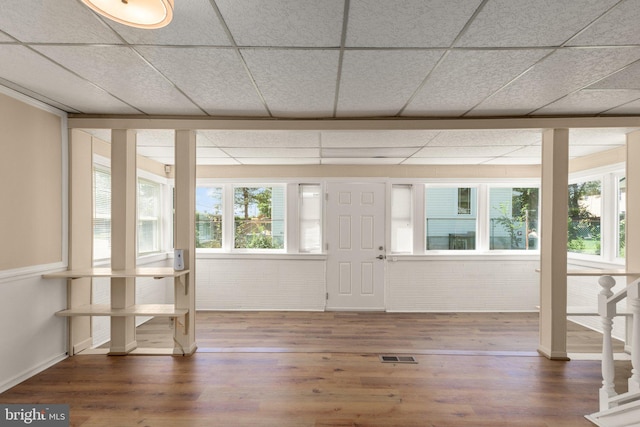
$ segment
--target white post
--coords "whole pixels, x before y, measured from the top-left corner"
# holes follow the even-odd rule
[[[636,392],[640,391],[640,339],[639,335],[640,331],[640,282],[637,280],[628,286],[627,291],[628,306],[630,306],[633,316],[632,320],[631,339],[631,350],[632,374],[628,381],[628,392]]]
[[[599,394],[599,402],[600,412],[609,408],[609,399],[616,395],[614,384],[615,375],[614,364],[612,340],[612,332],[613,318],[615,314],[615,305],[610,306],[608,300],[613,294],[612,289],[615,285],[615,279],[610,276],[601,276],[598,282],[602,288],[598,298],[598,310],[601,317],[603,329],[602,364],[602,375],[603,379]]]

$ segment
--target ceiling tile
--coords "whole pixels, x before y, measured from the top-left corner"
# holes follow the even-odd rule
[[[568,45],[636,45],[640,44],[640,31],[638,31],[638,23],[640,20],[640,9],[637,0],[620,1],[610,12],[600,18],[585,30],[570,41]]]
[[[626,135],[639,129],[634,128],[613,128],[593,129],[590,128],[586,129],[569,129],[569,139],[570,145],[624,145],[626,142]]]
[[[209,0],[175,0],[174,16],[170,24],[162,28],[152,30],[140,29],[127,26],[109,20],[105,21],[112,27],[126,40],[132,44],[161,45],[200,45],[229,46],[231,43],[218,17]]]
[[[104,25],[90,9],[77,0],[57,0],[53,1],[31,0],[3,0],[0,16],[0,29],[23,42],[62,43],[122,43],[121,39],[108,27]]]
[[[337,113],[338,116],[393,116],[397,114],[413,94],[441,56],[444,51],[406,51],[402,50],[390,51],[372,50],[374,51],[348,51],[344,53]]]
[[[220,149],[215,147],[197,147],[197,158],[222,158],[229,157],[227,153]]]
[[[319,158],[315,157],[307,158],[269,158],[257,157],[255,158],[241,158],[237,160],[242,164],[247,165],[311,165],[320,163]]]
[[[458,42],[456,46],[477,47],[513,47],[536,46],[559,46],[607,10],[619,0],[588,0],[554,1],[506,0],[489,0]]]
[[[9,80],[25,88],[55,100],[76,110],[85,113],[120,114],[134,114],[139,112],[110,95],[105,91],[53,63],[35,52],[23,46],[11,45],[0,45],[0,58],[11,58],[11,61],[0,61],[0,78]]]
[[[175,141],[175,130],[153,129],[148,130],[137,130],[136,135],[136,142],[138,147],[142,146],[169,147],[174,147]]]
[[[472,116],[483,115],[512,115],[525,114],[542,107],[576,90],[583,88],[640,58],[640,46],[631,48],[586,48],[564,49],[559,50],[536,65],[532,69],[485,101],[468,114]]]
[[[589,86],[589,89],[640,89],[640,62],[636,62],[609,76]]]
[[[329,117],[333,115],[333,111],[339,55],[338,51],[328,50],[266,50],[242,49],[242,53],[259,89],[263,95],[272,114],[278,117]]]
[[[344,0],[274,0],[266,2],[256,2],[252,0],[217,0],[216,2],[225,21],[233,36],[236,43],[240,46],[279,46],[302,47],[340,47],[343,22],[344,6]]]
[[[83,129],[83,131],[102,141],[110,143],[111,139],[111,129]]]
[[[440,157],[447,158],[454,158],[458,157],[462,158],[483,157],[488,157],[503,156],[519,148],[520,147],[508,146],[476,146],[454,147],[434,147],[428,146],[423,148],[412,156],[415,158],[418,157],[427,157],[436,158]]]
[[[319,141],[319,132],[313,131],[236,131],[214,130],[200,130],[197,135],[198,142],[204,145],[223,147],[251,147],[264,148],[275,147],[284,148],[288,147],[293,148],[317,148],[320,146]]]
[[[634,101],[619,107],[617,107],[611,110],[607,111],[607,114],[620,115],[640,115],[640,101]]]
[[[471,109],[497,90],[515,78],[551,51],[544,49],[529,49],[527,50],[455,50],[450,52],[436,68],[423,86],[402,114],[404,116],[459,116]]]
[[[440,131],[409,131],[400,130],[398,131],[323,131],[321,135],[323,148],[363,147],[421,147],[433,139]]]
[[[502,157],[510,158],[508,157],[521,158],[534,158],[540,160],[542,153],[542,149],[541,145],[537,144],[535,145],[529,145],[524,147],[518,148],[506,154]]]
[[[400,164],[405,158],[321,158],[321,164],[326,165],[393,165]]]
[[[534,112],[535,115],[554,115],[587,114],[597,114],[629,102],[640,99],[640,90],[610,90],[587,89],[572,93],[565,97]]]
[[[320,155],[324,158],[395,158],[408,157],[414,154],[418,149],[414,147],[404,147],[400,148],[323,148]]]
[[[480,0],[405,0],[399,3],[390,1],[368,0],[351,0],[350,5],[346,45],[350,47],[449,47],[472,15],[480,3]]]
[[[442,146],[447,147],[456,146],[460,147],[473,146],[524,146],[539,143],[541,140],[541,131],[538,129],[519,129],[514,130],[483,130],[461,131],[443,131],[427,145],[430,147]]]
[[[175,151],[173,147],[163,147],[137,146],[137,153],[142,156],[152,158],[174,158],[175,154]]]
[[[14,39],[11,37],[0,31],[0,42],[14,42]]]
[[[241,163],[235,159],[229,158],[200,158],[199,156],[196,160],[198,166],[212,165],[213,166],[236,165],[240,165]]]
[[[203,115],[202,111],[181,93],[168,81],[148,64],[130,48],[118,46],[38,46],[37,49],[45,55],[83,77],[95,83],[100,87],[108,92],[148,114],[180,114]],[[116,73],[112,67],[113,63],[118,64]]]
[[[492,159],[489,157],[422,157],[412,157],[406,160],[401,164],[406,165],[475,165],[483,163]]]
[[[315,157],[319,157],[319,149],[315,148],[234,148],[227,147],[223,150],[232,157],[239,158],[267,157],[268,158],[280,157],[285,158]]]
[[[481,163],[483,164],[490,165],[536,165],[541,163],[541,157],[497,157],[487,161]]]
[[[216,116],[268,116],[267,112],[258,95],[236,51],[231,49],[209,48],[200,48],[137,47],[138,51],[161,72],[209,114]]]

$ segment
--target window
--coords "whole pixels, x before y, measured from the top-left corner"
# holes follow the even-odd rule
[[[321,215],[322,209],[321,186],[317,184],[299,184],[299,221],[300,237],[299,248],[300,252],[309,253],[314,253],[321,252]]]
[[[111,256],[111,177],[109,169],[98,167],[94,167],[93,172],[93,259],[98,260],[109,259]]]
[[[222,248],[223,200],[223,191],[222,187],[197,187],[196,192],[196,248]]]
[[[413,232],[412,209],[412,185],[393,185],[391,192],[391,253],[411,253],[413,250]]]
[[[137,202],[138,218],[137,243],[138,243],[138,255],[159,252],[161,248],[160,238],[161,232],[161,185],[155,182],[143,179],[138,179],[138,198]]]
[[[600,255],[601,251],[601,221],[602,199],[601,189],[602,185],[600,180],[579,182],[569,185],[568,191],[569,195],[568,206],[568,252],[596,255]]]
[[[616,256],[620,258],[625,258],[626,236],[626,227],[625,229],[626,221],[626,177],[617,175],[616,177],[617,185],[617,214],[616,218],[617,222],[617,252]]]
[[[285,233],[285,186],[259,187],[234,187],[234,247],[238,249],[284,249]]]
[[[476,211],[477,189],[465,187],[427,187],[425,195],[426,205],[426,250],[474,250],[476,246]]]
[[[538,249],[538,208],[539,192],[538,188],[514,188],[510,187],[502,188],[489,188],[489,213],[490,221],[489,228],[490,250],[533,250]]]

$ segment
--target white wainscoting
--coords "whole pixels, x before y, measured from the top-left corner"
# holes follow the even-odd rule
[[[287,258],[289,257],[257,258],[248,256],[238,258],[226,257],[218,258],[198,257],[196,263],[196,309],[201,310],[282,310],[321,311],[325,309],[326,296],[325,273],[325,259]]]
[[[67,320],[53,315],[66,307],[66,279],[42,279],[40,275],[51,271],[39,271],[33,274],[16,272],[16,278],[6,276],[0,282],[0,362],[0,393],[66,358],[67,338]]]
[[[444,259],[421,257],[397,257],[394,263],[393,256],[387,265],[387,310],[394,312],[438,312],[483,311],[535,311],[539,303],[539,276],[534,270],[539,267],[539,259],[507,259],[500,257],[483,257],[476,259],[467,258],[455,259],[448,258]]]

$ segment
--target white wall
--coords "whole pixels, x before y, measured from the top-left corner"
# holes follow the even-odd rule
[[[13,276],[4,276],[0,281],[0,393],[67,357],[67,320],[53,314],[66,308],[66,280],[43,280],[40,275],[48,271],[42,271],[25,275],[17,273]]]

